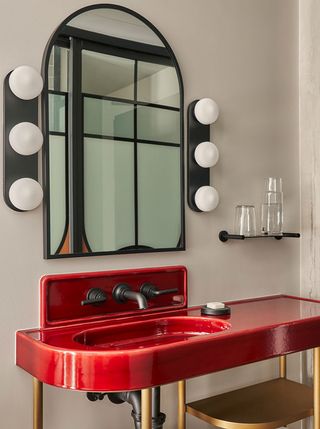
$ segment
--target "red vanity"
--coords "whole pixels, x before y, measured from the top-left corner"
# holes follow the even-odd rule
[[[266,428],[277,427],[314,414],[314,428],[320,429],[320,352],[320,302],[301,298],[282,295],[230,302],[231,316],[201,316],[201,307],[187,307],[187,272],[185,266],[159,268],[57,275],[49,275],[42,278],[40,283],[41,293],[40,307],[41,327],[17,332],[16,364],[34,376],[34,398],[35,428],[42,428],[42,383],[89,392],[109,392],[142,390],[142,429],[151,428],[151,388],[165,384],[179,382],[179,429],[185,427],[185,411],[210,423],[227,428],[241,427]],[[280,357],[280,378],[234,392],[185,405],[185,380],[194,377],[278,356]],[[286,380],[285,355],[314,348],[314,374],[315,380],[314,393],[309,387]],[[266,400],[279,394],[278,401],[287,403],[288,391],[293,397],[293,405],[268,410],[268,420],[263,412],[256,416],[249,412],[243,417],[243,409],[230,412],[228,401],[236,405],[236,397],[246,397],[253,402],[259,395]],[[154,293],[147,298],[148,308],[140,310],[137,302],[131,298],[140,295],[142,285],[152,285]],[[116,302],[114,288],[124,284],[129,286],[131,299]],[[88,300],[88,293],[97,290],[97,302]]]

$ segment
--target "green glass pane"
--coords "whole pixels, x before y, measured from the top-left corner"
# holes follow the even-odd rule
[[[135,236],[134,227],[134,145],[130,142],[124,142],[102,139],[84,138],[84,208],[86,236],[92,251],[114,251],[134,244]]]
[[[134,61],[129,59],[97,52],[84,50],[82,52],[82,93],[93,94],[103,96],[108,96],[120,98],[133,99],[134,95]]]
[[[48,69],[48,89],[56,91],[68,92],[68,81],[69,53],[69,49],[58,46],[53,46],[50,56],[49,60]]]
[[[178,79],[175,67],[153,63],[143,62],[138,61],[138,80],[137,84],[138,94],[138,101],[160,104],[179,108],[180,104],[180,96]]]
[[[64,136],[51,136],[49,138],[49,176],[50,190],[49,194],[50,198],[50,248],[51,254],[55,254],[61,243],[64,238],[64,234],[66,225],[66,141]]]
[[[181,206],[180,161],[180,148],[176,147],[147,144],[138,143],[138,206],[139,244],[149,246],[155,248],[176,248],[181,234]]]
[[[52,94],[48,94],[49,114],[49,132],[65,132],[65,104],[66,104],[64,95]]]
[[[139,106],[137,109],[137,125],[138,139],[141,139],[149,141],[156,141],[180,144],[180,112],[159,108],[155,108],[147,106]]]
[[[84,99],[84,132],[87,134],[133,138],[134,134],[134,109],[133,105],[124,103],[86,97]]]

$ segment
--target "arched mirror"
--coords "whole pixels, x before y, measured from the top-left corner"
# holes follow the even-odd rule
[[[43,126],[45,138],[44,162],[45,208],[45,258],[89,255],[180,250],[184,249],[183,149],[183,87],[180,71],[175,57],[169,45],[157,29],[141,16],[125,8],[113,5],[97,5],[81,9],[63,22],[49,41],[43,61],[43,73],[45,84],[43,99]]]

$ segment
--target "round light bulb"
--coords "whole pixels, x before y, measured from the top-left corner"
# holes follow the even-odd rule
[[[219,115],[219,108],[216,102],[213,100],[209,98],[204,98],[199,100],[196,104],[194,109],[194,113],[196,118],[200,123],[204,125],[208,125],[214,123],[217,119]]]
[[[43,197],[43,191],[41,186],[38,182],[33,179],[29,178],[22,178],[15,181],[11,186],[9,190],[9,198],[11,202],[17,209],[25,211],[33,210],[41,204]]]
[[[18,67],[12,71],[9,77],[9,85],[12,92],[19,98],[25,100],[30,100],[35,98],[39,96],[43,88],[43,80],[40,74],[37,70],[30,66],[23,65]]]
[[[195,160],[199,166],[205,168],[209,168],[213,166],[218,162],[219,158],[219,152],[215,144],[209,141],[207,141],[199,144],[196,148],[194,154]]]
[[[41,130],[35,124],[28,122],[21,122],[14,126],[11,130],[9,134],[9,141],[11,146],[18,154],[26,156],[31,155],[37,152],[41,149],[43,142],[43,136]]]
[[[213,210],[218,206],[219,202],[219,195],[217,191],[214,187],[210,186],[202,186],[196,191],[195,196],[195,203],[198,208],[202,211],[204,212],[208,212]]]

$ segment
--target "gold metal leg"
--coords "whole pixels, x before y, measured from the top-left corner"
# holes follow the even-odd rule
[[[287,377],[287,360],[286,355],[283,355],[279,357],[279,374],[280,378],[282,378],[286,379]],[[283,426],[286,427],[287,427],[287,425]]]
[[[38,380],[39,379],[33,378],[33,429],[43,429],[43,383]]]
[[[320,429],[320,349],[319,347],[314,349],[313,358],[314,358],[313,363],[313,367],[314,387],[314,429]]]
[[[287,362],[286,355],[284,355],[279,357],[279,372],[280,378],[287,378]]]
[[[186,427],[186,408],[186,384],[185,380],[182,380],[178,382],[178,429],[185,429]]]
[[[141,404],[142,409],[141,414],[142,412],[141,421],[141,429],[152,429],[152,391],[151,387],[146,389],[141,390],[141,400],[142,406]]]

